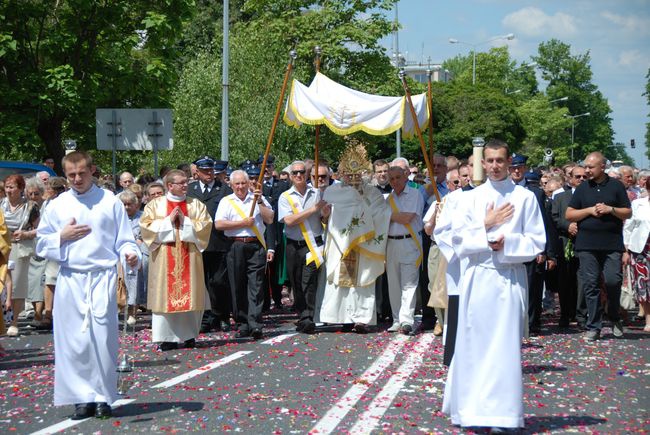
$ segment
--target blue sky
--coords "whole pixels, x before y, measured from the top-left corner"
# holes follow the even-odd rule
[[[590,51],[593,82],[608,100],[612,111],[612,123],[615,133],[615,141],[625,143],[629,153],[640,167],[650,167],[647,158],[643,157],[645,127],[650,109],[643,94],[646,81],[645,76],[650,66],[650,0],[549,0],[541,1],[519,0],[462,0],[454,1],[426,0],[400,0],[398,6],[399,20],[402,26],[399,35],[400,52],[407,53],[408,60],[417,61],[431,57],[432,63],[439,63],[458,54],[469,54],[471,46],[447,42],[450,37],[476,44],[498,35],[514,33],[515,39],[508,41],[496,41],[494,45],[508,44],[511,56],[519,62],[529,61],[531,56],[536,54],[539,43],[554,38],[569,44],[574,54]],[[387,38],[383,43],[392,54],[392,38]],[[636,150],[629,149],[631,138],[636,139]],[[477,50],[488,50],[491,44],[483,44]],[[546,84],[539,82],[542,90]]]

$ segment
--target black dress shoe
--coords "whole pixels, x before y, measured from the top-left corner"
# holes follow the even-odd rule
[[[71,418],[71,420],[80,420],[84,419],[89,418],[95,415],[96,409],[96,403],[81,403],[79,404],[75,404],[75,412]]]
[[[250,336],[251,334],[250,330],[248,329],[242,329],[240,328],[237,332],[235,336],[237,338],[246,338]]]
[[[196,348],[196,342],[194,338],[187,340],[184,341],[184,348],[190,349],[195,348]]]
[[[558,326],[562,328],[564,328],[569,327],[570,323],[570,322],[568,319],[564,318],[560,318],[558,322]]]
[[[312,334],[315,332],[315,328],[316,326],[314,322],[309,320],[304,322],[304,326],[301,331],[303,333],[308,334]]]
[[[343,324],[342,329],[341,327],[341,332],[352,332],[354,328],[354,324]]]
[[[159,346],[160,351],[165,351],[174,350],[178,348],[177,343],[173,342],[161,342]]]
[[[101,419],[106,419],[112,417],[112,410],[110,406],[105,402],[98,402],[96,405],[95,417]]]
[[[251,332],[251,337],[256,340],[259,339],[261,339],[263,337],[263,333],[261,329],[259,328],[254,328]]]

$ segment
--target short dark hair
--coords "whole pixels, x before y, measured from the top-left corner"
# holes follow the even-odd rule
[[[377,166],[385,166],[389,164],[383,159],[378,159],[374,161],[373,164],[372,169],[373,167],[373,172],[375,172]]]
[[[501,149],[505,149],[506,151],[506,156],[510,155],[509,147],[507,143],[501,140],[497,139],[490,139],[485,145],[486,150],[488,148],[496,150]]]

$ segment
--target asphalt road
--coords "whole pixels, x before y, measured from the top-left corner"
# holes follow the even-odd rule
[[[446,371],[442,363],[442,340],[428,332],[410,337],[385,332],[388,325],[380,326],[376,332],[363,335],[342,332],[336,327],[323,327],[313,336],[293,332],[293,316],[277,313],[266,317],[265,338],[258,341],[234,339],[231,333],[201,334],[196,348],[160,353],[151,342],[147,316],[140,318],[134,334],[130,334],[120,346],[134,359],[133,386],[114,408],[114,417],[107,420],[90,419],[74,422],[68,419],[74,409],[53,406],[53,346],[51,334],[34,332],[15,338],[2,337],[1,342],[8,354],[0,360],[0,433],[51,433],[61,430],[71,433],[239,432],[249,434],[294,433],[460,433],[440,411]],[[603,330],[604,338],[593,344],[584,344],[577,330],[560,331],[552,325],[556,318],[548,317],[541,336],[526,341],[523,346],[526,426],[524,433],[628,433],[648,431],[650,336],[642,332],[638,321],[627,328],[625,339],[613,339],[609,327]]]

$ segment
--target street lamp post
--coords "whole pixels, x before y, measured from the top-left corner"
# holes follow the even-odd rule
[[[564,96],[566,97],[563,97],[549,101],[549,104],[552,103],[563,101],[568,101],[569,97],[568,96]]]
[[[457,39],[453,38],[449,38],[449,43],[456,44],[463,44],[471,46],[473,48],[472,53],[473,57],[472,66],[472,84],[475,85],[476,79],[476,47],[493,41],[502,39],[509,40],[513,40],[515,36],[512,32],[510,34],[498,36],[485,41],[477,43],[472,43],[461,41]]]
[[[578,118],[591,115],[590,114],[590,112],[585,112],[585,113],[577,115],[564,115],[572,119],[571,141],[571,161],[574,161],[574,145],[575,123],[575,119]],[[565,97],[563,98],[567,98],[569,97]]]

